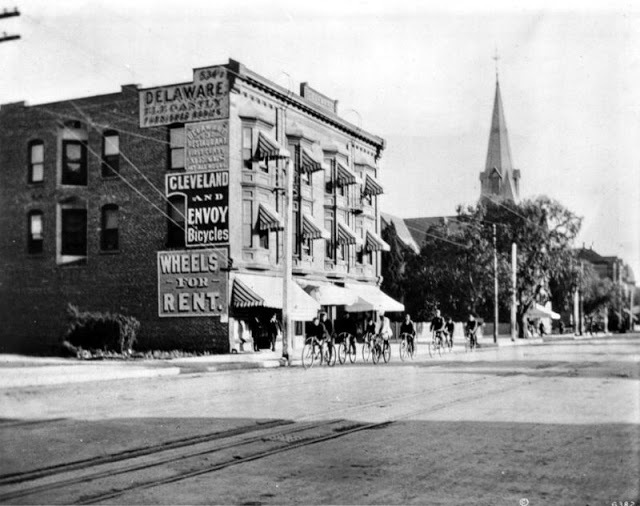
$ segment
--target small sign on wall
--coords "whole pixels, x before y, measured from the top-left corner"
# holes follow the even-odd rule
[[[216,248],[212,249],[171,251],[158,251],[157,256],[158,284],[158,313],[160,317],[191,317],[200,316],[205,317],[220,316],[223,322],[228,318],[228,304],[227,297],[228,273],[220,270],[227,264],[228,248]]]
[[[229,137],[228,120],[220,120],[185,124],[186,139],[185,144],[185,154],[186,158],[185,169],[190,172],[201,171],[211,171],[228,169]]]

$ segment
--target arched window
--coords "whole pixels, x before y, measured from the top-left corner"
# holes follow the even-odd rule
[[[44,143],[40,140],[34,140],[28,143],[28,157],[29,161],[28,174],[28,183],[38,183],[43,182],[44,176]]]
[[[117,205],[113,204],[108,204],[102,207],[101,218],[101,249],[104,251],[117,251],[119,248],[119,210]]]
[[[115,176],[119,171],[120,152],[119,147],[119,135],[116,131],[108,130],[103,133],[102,156],[102,176],[105,177]]]
[[[62,134],[62,163],[61,184],[66,185],[74,185],[87,186],[87,145],[88,133],[81,123],[76,121],[65,125]]]
[[[185,247],[185,216],[186,212],[185,207],[185,198],[181,196],[176,196],[169,198],[168,211],[168,215],[170,219],[167,220],[167,247]]]
[[[28,231],[27,250],[29,254],[40,253],[43,251],[43,215],[42,211],[36,210],[28,212]]]

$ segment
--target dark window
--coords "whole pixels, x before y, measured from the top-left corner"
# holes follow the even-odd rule
[[[252,247],[253,223],[253,200],[249,197],[243,199],[242,231],[243,243],[243,247]]]
[[[169,219],[167,221],[168,232],[167,239],[167,245],[170,247],[185,247],[185,201],[184,197],[173,197],[169,199],[168,210]]]
[[[328,259],[335,260],[335,251],[334,244],[335,238],[334,221],[333,216],[327,213],[325,216],[325,226],[326,230],[330,233],[331,239],[324,242],[326,245],[325,254]]]
[[[29,212],[28,217],[28,253],[41,253],[43,250],[43,213],[37,210]]]
[[[299,210],[299,206],[298,202],[293,202],[292,219],[292,232],[293,252],[295,257],[299,258],[301,253],[301,229],[302,229]]]
[[[264,230],[260,229],[258,233],[259,239],[259,247],[265,249],[269,249],[269,231],[268,229]]]
[[[119,249],[119,214],[118,205],[111,204],[103,206],[101,220],[102,227],[101,232],[101,249],[104,251],[115,251]]]
[[[39,140],[29,142],[28,154],[29,160],[28,179],[29,183],[38,183],[43,181],[44,177],[44,146],[43,142]]]
[[[62,184],[71,185],[87,185],[87,156],[86,143],[75,140],[63,140],[62,147],[63,152],[62,157]]]
[[[328,167],[324,172],[325,178],[325,191],[328,195],[333,193],[333,169],[334,165],[333,160],[325,159],[325,162]]]
[[[61,216],[62,220],[61,255],[83,256],[87,256],[87,213],[86,209],[61,209]]]
[[[252,128],[248,127],[242,127],[242,155],[243,165],[245,168],[252,169],[253,147],[253,132]]]
[[[170,149],[169,158],[169,169],[173,170],[180,169],[184,169],[185,165],[185,130],[184,125],[174,125],[169,128],[169,145]]]
[[[115,176],[119,171],[120,154],[119,145],[119,136],[117,132],[113,131],[106,131],[103,135],[102,160],[102,176],[104,177]]]

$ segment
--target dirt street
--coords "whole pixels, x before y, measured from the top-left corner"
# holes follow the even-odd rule
[[[401,363],[395,347],[390,364],[357,364],[306,369],[300,367],[71,384],[37,388],[0,389],[0,502],[13,504],[70,503],[141,504],[456,504],[516,505],[577,504],[583,505],[640,504],[640,336],[626,336],[531,346],[505,347],[431,358],[422,353],[413,363]]]

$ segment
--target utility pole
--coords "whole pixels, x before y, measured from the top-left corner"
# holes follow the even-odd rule
[[[578,316],[579,316],[577,324],[578,331],[578,335],[582,336],[584,332],[584,300],[582,282],[578,294]],[[581,280],[585,279],[584,278],[584,265],[582,260],[580,263]]]
[[[20,13],[16,7],[13,11],[8,11],[5,8],[0,14],[0,19],[2,19],[16,16],[20,16]],[[0,35],[0,43],[20,39],[20,35],[14,34],[8,35],[4,31],[1,37]]]
[[[293,175],[294,165],[293,160],[289,158],[285,163],[284,176],[285,193],[283,205],[284,229],[283,252],[283,333],[284,337],[283,342],[283,358],[290,364],[292,349],[292,330],[291,310],[292,306],[291,302],[292,288],[292,255],[293,251],[292,244],[292,228],[293,186]]]
[[[634,289],[634,285],[629,285],[628,284],[630,293],[629,294],[629,332],[633,332],[634,326],[633,327],[634,316],[633,311]]]
[[[512,290],[511,313],[511,340],[515,341],[517,334],[517,298],[516,293],[517,277],[517,246],[514,241],[512,244]]]
[[[498,329],[499,322],[498,313],[498,273],[497,250],[496,230],[496,226],[497,225],[493,224],[493,245],[494,267],[494,322],[493,339],[494,343],[497,343]]]

